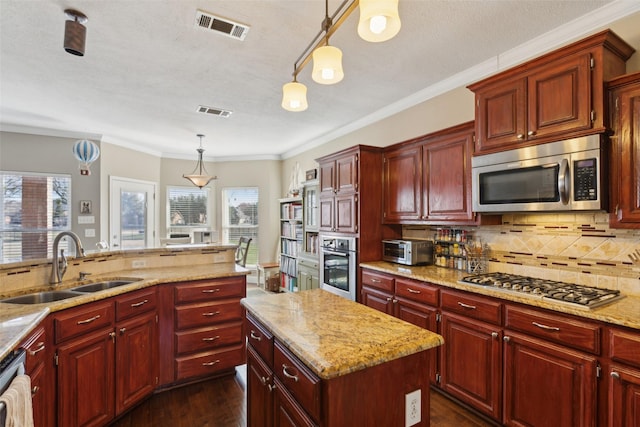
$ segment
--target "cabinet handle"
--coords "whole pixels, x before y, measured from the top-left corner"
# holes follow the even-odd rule
[[[111,332],[110,331],[109,336],[115,344],[115,342],[116,333],[115,332]]]
[[[510,339],[512,339],[508,336],[504,336],[503,339],[504,342],[506,343],[510,342]]]
[[[34,350],[29,350],[29,354],[32,356],[34,356],[45,349],[45,344],[44,342],[40,342],[37,344],[38,346],[39,347]]]
[[[261,383],[262,381],[263,386],[266,386],[268,379],[269,378],[261,377],[260,376]]]
[[[492,332],[491,334],[492,338],[497,339],[499,334],[496,332]]]
[[[387,302],[391,302],[392,298],[391,297],[387,297],[386,300]]]
[[[144,300],[137,303],[133,303],[132,302],[131,307],[138,307],[143,305],[149,302],[148,301],[147,299]]]
[[[268,386],[267,386],[270,392],[274,392],[272,391],[276,389],[276,385],[275,384],[271,385],[273,384],[268,384]]]
[[[374,283],[380,283],[381,281],[377,279],[371,278],[371,282]]]
[[[219,336],[216,336],[212,337],[208,337],[202,338],[202,341],[208,342],[213,341],[220,338]]]
[[[458,302],[458,306],[459,305],[464,308],[471,309],[476,309],[476,306],[471,305],[460,302]]]
[[[214,316],[218,314],[220,314],[220,312],[218,311],[214,312],[208,312],[201,314],[204,316],[209,317]]]
[[[410,293],[417,294],[421,294],[421,291],[412,289],[411,288],[407,288],[407,291]]]
[[[297,375],[293,375],[287,372],[287,368],[288,370],[289,368],[287,365],[283,364],[282,366],[283,370],[282,368],[283,373],[286,378],[292,379],[296,382],[298,382],[299,379]]]
[[[220,362],[219,360],[215,360],[215,361],[208,362],[204,362],[203,361],[202,366],[212,366]]]
[[[120,329],[120,334],[123,335],[126,331],[126,327],[125,329],[124,327]]]
[[[536,322],[532,322],[533,325],[537,327],[545,330],[554,331],[560,331],[560,328],[556,327],[553,327],[542,324]]]
[[[262,337],[258,335],[255,335],[255,333],[252,329],[250,332],[250,337],[255,340],[260,341],[261,341]]]
[[[221,290],[219,289],[205,289],[200,292],[205,293],[213,293],[218,292]]]
[[[524,139],[524,134],[517,134],[517,139],[521,140]]]
[[[32,397],[36,394],[37,394],[40,389],[40,387],[36,385],[32,388],[31,393]]]
[[[610,374],[610,376],[614,379],[619,380],[620,378],[620,374],[618,372],[614,371],[613,370]]]
[[[527,135],[529,136],[533,136],[537,133],[535,131],[531,130],[532,131],[528,131]]]
[[[90,318],[84,320],[78,321],[77,320],[77,325],[87,324],[92,322],[100,318],[101,316],[102,315],[97,315]]]

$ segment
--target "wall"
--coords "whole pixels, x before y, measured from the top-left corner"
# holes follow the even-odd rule
[[[80,138],[68,138],[6,132],[0,132],[0,170],[5,171],[49,173],[70,175],[72,179],[71,189],[72,211],[72,231],[81,236],[85,248],[94,248],[99,236],[99,232],[101,225],[100,217],[101,201],[99,197],[101,168],[99,160],[90,166],[91,176],[80,176],[79,163],[71,152],[75,142]],[[87,200],[92,201],[93,216],[95,220],[95,224],[78,224],[81,200]],[[86,237],[84,231],[88,229],[94,229],[96,237]],[[99,146],[99,142],[94,140]]]

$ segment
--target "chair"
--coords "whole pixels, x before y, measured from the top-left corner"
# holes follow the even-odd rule
[[[243,236],[240,237],[238,247],[236,251],[235,259],[235,263],[245,268],[249,248],[252,238]]]

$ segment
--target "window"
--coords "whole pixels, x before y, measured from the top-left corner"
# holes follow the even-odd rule
[[[227,188],[222,190],[222,240],[224,243],[237,244],[241,236],[251,237],[253,239],[250,244],[247,259],[247,266],[258,264],[258,199],[258,187],[243,187],[241,188]]]
[[[167,187],[168,202],[167,205],[168,213],[167,223],[170,235],[189,234],[190,231],[197,228],[208,228],[210,224],[208,212],[209,208],[209,189],[205,188],[201,189],[193,187]]]
[[[0,209],[3,220],[0,226],[0,259],[4,262],[14,262],[31,259],[51,258],[53,241],[59,232],[71,229],[71,177],[67,175],[60,175],[18,172],[0,172],[0,180],[2,184],[2,191],[0,195]]]

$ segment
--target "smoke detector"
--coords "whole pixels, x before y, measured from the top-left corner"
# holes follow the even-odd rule
[[[232,113],[232,111],[219,108],[205,106],[199,105],[197,109],[197,112],[215,115],[224,118],[228,118]]]
[[[195,21],[195,27],[205,29],[242,41],[244,40],[250,28],[248,25],[243,24],[205,12],[197,9]]]

